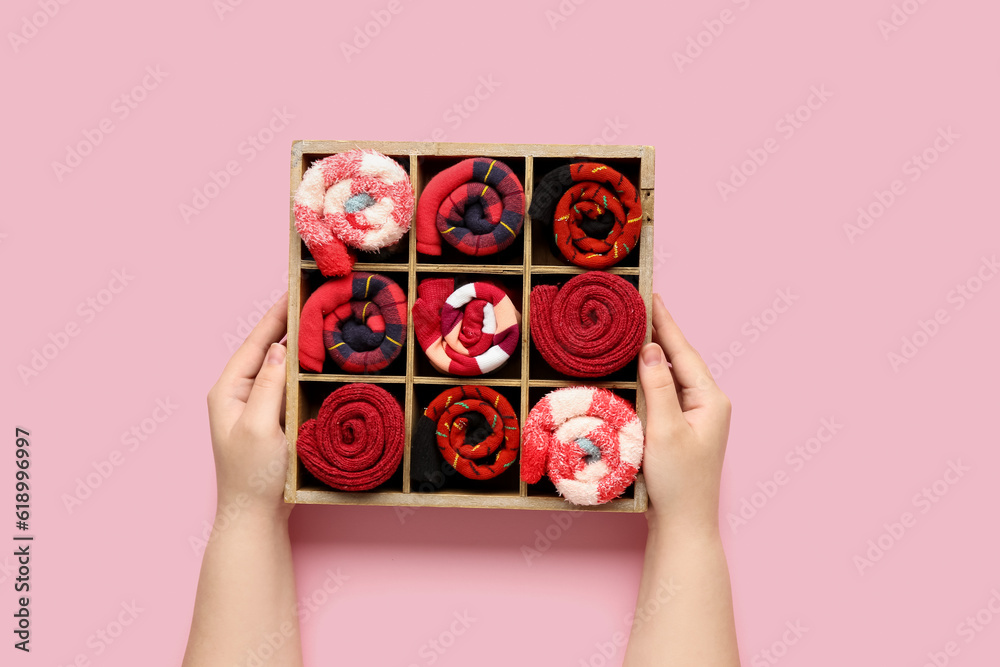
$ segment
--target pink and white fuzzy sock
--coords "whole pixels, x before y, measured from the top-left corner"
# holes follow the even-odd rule
[[[609,390],[590,387],[568,387],[550,392],[533,407],[525,423],[521,459],[521,477],[528,483],[536,483],[546,473],[560,494],[569,502],[579,505],[596,505],[605,503],[621,495],[635,479],[643,457],[644,437],[641,422],[629,403]]]
[[[357,149],[329,156],[311,165],[304,174],[294,197],[296,228],[314,257],[322,273],[328,276],[346,275],[353,267],[354,258],[349,248],[372,252],[391,246],[400,240],[410,227],[414,205],[414,194],[408,175],[401,165],[389,157],[370,149]]]

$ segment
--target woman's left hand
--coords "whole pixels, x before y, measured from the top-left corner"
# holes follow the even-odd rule
[[[288,457],[288,446],[283,429],[286,369],[286,347],[279,342],[286,334],[288,298],[287,292],[268,311],[228,362],[220,378],[207,394],[211,435],[216,468],[219,511],[232,506],[261,512],[268,517],[288,518],[293,505],[284,503],[283,494]]]

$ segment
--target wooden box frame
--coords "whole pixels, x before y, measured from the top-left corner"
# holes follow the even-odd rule
[[[531,486],[520,480],[520,465],[477,488],[427,488],[410,480],[410,444],[416,421],[422,409],[421,399],[448,386],[479,383],[509,394],[523,428],[529,410],[542,395],[553,389],[579,384],[609,388],[635,402],[637,412],[645,427],[646,410],[635,361],[610,378],[589,381],[560,376],[530,346],[530,289],[540,282],[562,282],[585,271],[553,253],[546,238],[538,238],[540,226],[526,215],[520,240],[498,255],[480,258],[463,256],[445,243],[441,257],[421,255],[416,252],[415,220],[403,242],[404,251],[393,257],[368,262],[361,252],[354,270],[388,274],[406,291],[408,302],[407,336],[404,354],[380,374],[314,373],[301,371],[298,361],[299,313],[312,287],[323,279],[295,228],[293,198],[306,168],[318,159],[355,148],[371,148],[397,159],[408,170],[417,198],[431,176],[450,164],[469,157],[494,157],[505,161],[522,179],[528,208],[536,181],[553,167],[579,160],[606,162],[626,175],[640,190],[644,218],[638,250],[607,271],[633,281],[647,305],[646,343],[650,340],[653,249],[654,151],[652,146],[598,145],[503,144],[301,140],[293,142],[291,157],[287,395],[285,424],[290,453],[284,497],[287,503],[359,505],[461,507],[550,510],[577,510],[639,513],[647,509],[647,494],[641,470],[634,484],[619,498],[594,507],[576,506],[558,496],[548,479]],[[467,378],[447,376],[431,370],[415,338],[411,313],[417,290],[418,276],[483,273],[517,286],[523,291],[521,343],[505,367],[487,376]],[[317,412],[323,397],[339,385],[352,382],[376,382],[399,398],[405,412],[405,443],[402,463],[393,480],[369,492],[343,492],[328,488],[309,474],[296,456],[297,427]]]

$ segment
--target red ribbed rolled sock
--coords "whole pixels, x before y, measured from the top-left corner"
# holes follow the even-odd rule
[[[561,287],[553,285],[538,285],[532,291],[530,297],[530,331],[532,342],[546,361],[557,371],[575,377],[600,377],[621,369],[636,357],[644,341],[647,322],[645,303],[635,286],[620,276],[598,271],[590,271],[573,277]]]
[[[321,405],[317,418],[308,420],[300,426],[296,448],[298,456],[308,471],[322,482],[336,489],[348,491],[360,491],[372,489],[388,480],[398,468],[402,459],[404,435],[404,423],[403,412],[397,400],[387,391],[376,385],[368,383],[354,383],[341,386],[328,395]]]

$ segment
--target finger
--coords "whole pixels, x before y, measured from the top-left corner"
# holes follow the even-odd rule
[[[267,431],[273,427],[280,428],[282,405],[285,389],[287,349],[282,344],[274,343],[269,347],[262,365],[256,375],[243,415],[250,427],[262,431]]]
[[[670,433],[686,424],[678,398],[672,374],[662,349],[655,342],[644,346],[640,353],[639,376],[647,407],[646,427],[648,433]]]
[[[707,365],[696,350],[688,342],[664,305],[660,296],[656,293],[653,300],[653,326],[655,334],[654,338],[662,347],[673,368],[674,375],[681,388],[687,390],[708,390],[714,387],[715,383]]]
[[[244,401],[248,398],[253,381],[262,365],[266,353],[270,345],[280,340],[285,336],[287,324],[288,295],[287,291],[264,315],[226,365],[219,382],[220,386],[226,387],[234,396]]]

